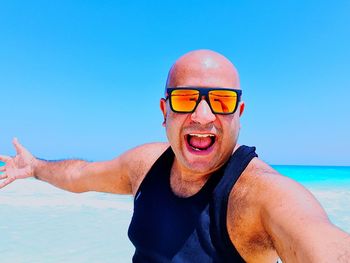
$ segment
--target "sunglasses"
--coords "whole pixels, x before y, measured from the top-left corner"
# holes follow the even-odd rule
[[[211,110],[215,114],[233,114],[236,110],[241,98],[242,92],[241,90],[228,88],[209,88],[187,87],[177,87],[173,88],[167,88],[166,100],[169,98],[171,110],[177,113],[193,113],[198,105],[204,96]]]

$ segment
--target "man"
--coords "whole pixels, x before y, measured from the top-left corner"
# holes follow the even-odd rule
[[[169,143],[153,143],[140,146],[125,153],[113,160],[104,162],[88,162],[77,160],[50,162],[37,159],[15,139],[14,143],[17,153],[15,157],[1,156],[0,160],[7,162],[2,171],[0,188],[19,178],[34,177],[66,190],[74,192],[95,191],[134,195],[134,214],[129,230],[129,236],[136,248],[133,262],[275,262],[280,256],[284,262],[350,262],[350,236],[331,224],[323,209],[310,193],[299,184],[279,174],[269,166],[256,157],[255,148],[237,145],[241,117],[244,110],[244,103],[241,99],[238,74],[231,62],[218,53],[207,50],[198,50],[186,54],[176,61],[169,72],[164,99],[159,102],[164,118],[164,124]]]

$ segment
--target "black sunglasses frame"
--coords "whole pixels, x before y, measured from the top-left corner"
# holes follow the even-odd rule
[[[213,114],[227,115],[235,113],[238,107],[240,100],[241,100],[242,90],[238,89],[227,88],[217,87],[212,87],[208,88],[204,87],[195,87],[188,86],[184,87],[171,87],[166,89],[166,94],[165,101],[169,98],[171,110],[176,113],[185,113],[183,114],[193,113],[204,96],[206,101],[210,108]],[[217,91],[215,90],[221,91],[226,90],[235,92],[237,95],[237,101],[235,107],[232,112],[215,112],[212,107],[209,98],[209,92],[212,91]],[[171,95],[172,91],[177,90],[190,90],[188,89],[199,91],[199,95],[194,108],[192,111],[175,111],[172,105]]]

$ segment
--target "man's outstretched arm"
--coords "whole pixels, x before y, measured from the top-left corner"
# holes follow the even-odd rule
[[[263,224],[266,230],[271,237],[274,245],[283,262],[310,262],[325,263],[329,262],[340,263],[350,263],[350,235],[333,225],[329,220],[323,209],[314,197],[302,186],[290,179],[273,173],[266,182],[265,189],[269,191],[269,195],[263,195],[266,197],[263,203],[261,214]]]
[[[45,181],[60,188],[73,192],[82,192],[91,191],[106,192],[122,194],[129,194],[134,193],[139,184],[153,163],[166,148],[167,144],[161,143],[157,143],[140,146],[131,150],[112,160],[103,162],[90,162],[78,160],[47,161],[36,158],[24,147],[15,138],[13,142],[16,150],[16,156],[12,157],[8,156],[0,156],[0,160],[6,163],[0,170],[3,174],[0,175],[0,189],[17,179],[32,177]]]

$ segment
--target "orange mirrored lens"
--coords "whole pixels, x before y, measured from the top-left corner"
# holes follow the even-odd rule
[[[237,101],[237,93],[233,91],[227,90],[212,90],[214,91],[209,91],[209,99],[212,109],[214,113],[232,113],[236,107]]]
[[[181,89],[177,90],[173,90],[170,97],[171,99],[172,107],[174,111],[185,112],[189,112],[193,111],[196,106],[196,103],[198,99],[199,95],[199,91],[195,90],[187,89]]]

